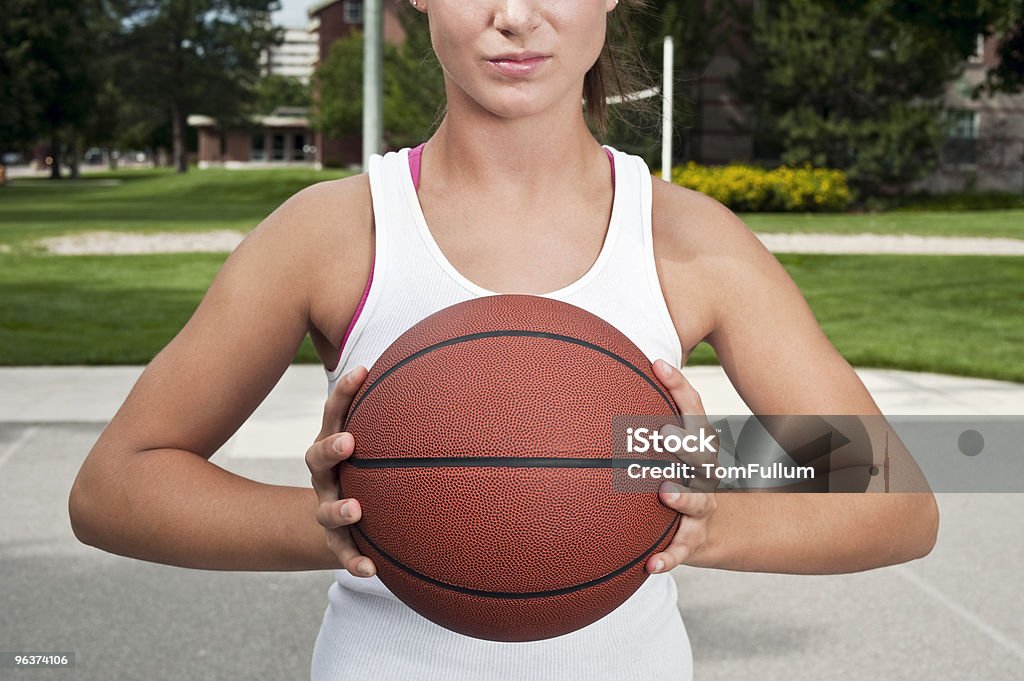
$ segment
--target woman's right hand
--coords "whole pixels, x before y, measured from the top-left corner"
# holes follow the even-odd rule
[[[339,559],[339,564],[345,567],[351,574],[362,577],[370,577],[376,574],[376,568],[369,558],[361,555],[351,536],[349,527],[361,518],[361,507],[356,499],[341,499],[338,475],[338,464],[350,456],[354,449],[354,438],[350,433],[341,431],[351,402],[369,372],[363,367],[358,367],[341,377],[325,404],[322,428],[315,442],[307,451],[305,459],[311,474],[312,485],[319,500],[316,516],[318,523],[325,528],[327,544]]]

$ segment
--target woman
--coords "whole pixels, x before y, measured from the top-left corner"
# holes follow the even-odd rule
[[[73,487],[70,503],[75,532],[82,540],[109,551],[158,562],[205,569],[256,570],[338,569],[313,658],[313,679],[351,677],[472,679],[513,676],[525,678],[690,678],[692,657],[668,571],[681,564],[736,570],[823,574],[859,570],[923,557],[933,546],[938,516],[931,495],[749,495],[663,490],[661,501],[684,516],[671,546],[646,562],[652,576],[622,607],[590,627],[556,639],[526,644],[490,643],[453,634],[411,613],[374,576],[376,567],[356,550],[347,528],[361,517],[358,499],[339,499],[331,469],[354,450],[352,435],[340,432],[342,416],[376,356],[410,324],[454,302],[495,292],[533,293],[565,300],[607,318],[640,346],[685,414],[703,415],[702,401],[678,369],[702,339],[712,345],[733,384],[755,414],[880,414],[858,377],[827,340],[795,285],[774,258],[730,211],[699,193],[652,179],[642,160],[597,143],[579,103],[586,95],[588,115],[601,117],[608,64],[602,59],[608,15],[617,11],[615,0],[411,0],[429,19],[433,45],[444,71],[448,111],[426,145],[374,158],[368,174],[313,185],[292,197],[261,223],[229,257],[189,323],[150,364],[91,452]],[[308,332],[328,369],[329,391],[322,432],[306,455],[314,489],[268,486],[238,477],[207,461],[273,388]]]

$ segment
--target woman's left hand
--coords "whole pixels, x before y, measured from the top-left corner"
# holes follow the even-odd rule
[[[719,482],[714,476],[708,477],[705,468],[699,464],[712,463],[717,464],[717,452],[718,440],[717,435],[714,439],[716,451],[715,455],[683,452],[676,454],[681,461],[693,467],[695,477],[688,479],[686,488],[670,481],[663,483],[659,491],[661,503],[681,514],[679,527],[673,539],[664,550],[649,557],[645,565],[649,573],[663,573],[685,563],[706,543],[708,535],[708,523],[717,508],[715,492]],[[662,360],[654,362],[653,368],[658,378],[667,389],[682,413],[684,429],[673,426],[665,426],[660,431],[663,435],[674,434],[680,437],[686,434],[699,435],[700,429],[713,430],[708,420],[699,395],[679,370]]]

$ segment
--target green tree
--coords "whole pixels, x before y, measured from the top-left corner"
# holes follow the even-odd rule
[[[985,82],[975,95],[1000,93],[1013,94],[1024,92],[1024,0],[996,0],[998,6],[989,13],[988,32],[1000,36],[996,49],[998,64],[988,71]]]
[[[102,0],[53,0],[43,3],[32,0],[0,0],[0,13],[4,18],[0,25],[0,127],[0,147],[25,149],[43,139],[49,144],[54,161],[51,167],[51,177],[59,179],[63,153],[66,149],[76,159],[82,131],[90,117],[95,93],[100,81],[102,37],[94,34],[108,8]]]
[[[384,142],[387,147],[394,148],[415,144],[429,136],[438,120],[439,105],[444,102],[444,86],[440,68],[433,65],[425,58],[417,32],[425,29],[425,22],[422,27],[413,26],[406,42],[398,46],[388,43],[383,44],[383,112]],[[314,75],[317,102],[310,123],[329,137],[344,137],[359,133],[362,128],[363,84],[363,38],[361,33],[355,32],[350,36],[335,42],[331,47],[328,56],[318,67]]]
[[[941,17],[925,20],[907,5],[937,5],[942,3],[906,3],[895,0],[869,0],[865,2],[817,2],[810,0],[782,0],[763,4],[750,17],[746,27],[750,49],[733,84],[742,99],[755,106],[758,126],[754,131],[758,148],[775,150],[785,164],[811,164],[843,169],[860,199],[873,194],[898,192],[934,168],[947,127],[941,99],[947,85],[963,68],[968,42]]]
[[[131,101],[131,116],[126,126],[140,136],[157,133],[164,124],[170,124],[174,162],[179,172],[187,171],[186,140],[186,120],[189,113],[201,113],[214,117],[222,130],[244,124],[256,101],[256,84],[260,74],[260,53],[269,46],[280,43],[284,31],[271,25],[269,15],[279,7],[278,0],[118,0],[126,29],[119,48],[125,58],[119,70],[118,87]]]
[[[1024,91],[1024,0],[896,0],[893,4],[893,13],[896,18],[925,27],[953,45],[964,58],[974,54],[977,46],[977,35],[996,36],[996,51],[1000,61],[986,73],[986,81],[973,92],[975,96],[1002,92],[1011,94]]]
[[[674,134],[673,147],[675,160],[701,160],[696,143],[706,126],[698,105],[703,79],[716,50],[728,41],[736,29],[736,18],[745,10],[734,0],[648,0],[648,7],[632,16],[630,26],[651,86],[662,87],[664,38],[672,35],[674,48],[673,109]],[[650,100],[647,106],[614,105],[610,138],[622,149],[642,156],[650,163],[660,160],[661,130],[661,97]]]
[[[266,115],[270,114],[279,107],[309,107],[311,103],[311,95],[309,86],[298,78],[273,74],[262,77],[255,86],[256,100],[254,107],[254,113]]]
[[[1006,26],[996,50],[1000,62],[987,73],[983,91],[989,93],[1001,93],[1014,94],[1024,92],[1024,18],[1016,23]]]

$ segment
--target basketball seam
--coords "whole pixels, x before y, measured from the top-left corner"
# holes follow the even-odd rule
[[[666,529],[652,546],[631,562],[607,574],[590,581],[568,587],[534,592],[504,592],[476,589],[447,583],[428,576],[406,565],[381,549],[357,524],[351,527],[382,557],[397,568],[415,578],[441,588],[463,594],[489,598],[519,600],[550,597],[569,594],[601,584],[623,574],[647,558],[665,539],[678,524],[680,517],[677,513]]]
[[[543,338],[575,344],[601,353],[626,366],[653,387],[676,416],[680,414],[676,405],[654,380],[629,361],[613,352],[595,344],[576,338],[559,334],[526,330],[505,330],[473,333],[445,340],[419,350],[404,358],[383,372],[358,398],[353,404],[346,419],[346,426],[361,404],[373,389],[399,368],[429,353],[447,346],[489,338],[508,336]]]
[[[482,467],[505,468],[576,468],[599,469],[625,469],[634,464],[644,466],[678,463],[679,459],[633,459],[600,457],[574,458],[544,457],[486,456],[409,457],[371,458],[359,458],[352,456],[344,462],[361,469],[421,468]]]

